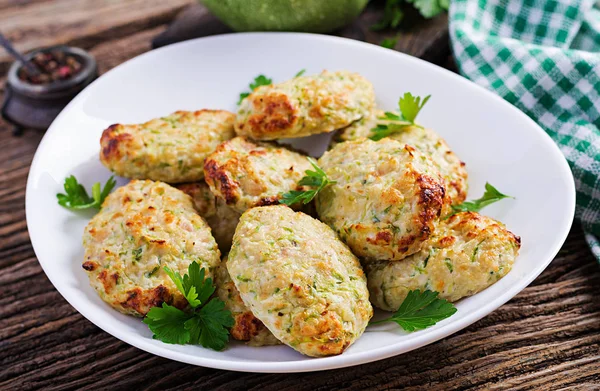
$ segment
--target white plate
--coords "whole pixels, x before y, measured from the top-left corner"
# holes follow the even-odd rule
[[[100,328],[131,345],[160,356],[196,365],[240,371],[267,372],[295,372],[340,368],[394,356],[436,341],[473,323],[506,302],[523,289],[549,264],[565,240],[574,216],[575,194],[573,177],[565,160],[551,139],[529,118],[495,95],[448,71],[412,57],[365,43],[327,36],[286,33],[249,33],[218,36],[184,42],[146,53],[108,72],[78,95],[56,119],[41,142],[32,164],[27,186],[26,203],[27,221],[32,242],[40,263],[52,283],[71,305]],[[235,342],[222,353],[195,346],[168,345],[152,339],[150,331],[139,319],[122,315],[104,303],[90,286],[81,265],[83,257],[81,235],[91,214],[76,214],[58,206],[55,194],[62,191],[64,177],[73,174],[89,188],[96,181],[105,181],[111,174],[98,162],[99,140],[102,130],[110,124],[141,122],[179,110],[214,108],[235,111],[238,96],[255,76],[262,73],[279,82],[289,78],[302,69],[308,74],[343,69],[359,72],[374,84],[379,104],[386,109],[394,109],[399,95],[407,91],[420,95],[432,94],[431,99],[419,117],[422,123],[440,133],[468,166],[471,198],[481,196],[486,180],[516,199],[503,201],[484,209],[485,213],[504,222],[523,242],[521,253],[511,272],[496,284],[475,296],[459,301],[456,315],[422,331],[406,334],[393,324],[372,327],[342,355],[317,359],[305,357],[285,346],[254,348]],[[327,136],[299,140],[299,144],[317,154],[325,148]]]

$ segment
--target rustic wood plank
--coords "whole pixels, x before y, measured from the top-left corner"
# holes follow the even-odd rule
[[[336,35],[380,45],[384,38],[397,38],[397,43],[394,48],[395,50],[415,56],[437,64],[442,63],[450,53],[449,46],[448,24],[447,15],[441,15],[433,19],[425,20],[413,10],[408,10],[405,20],[398,30],[372,31],[371,26],[381,19],[383,12],[382,3],[372,2],[367,7],[365,11],[350,25],[335,33]]]
[[[122,37],[169,22],[182,9],[194,0],[133,0],[123,1],[101,0],[56,0],[50,2],[34,3],[3,9],[0,15],[0,25],[5,36],[12,41],[19,50],[26,51],[45,46],[64,44],[82,47],[86,49],[105,41]],[[0,73],[4,73],[12,60],[3,51],[0,55]]]
[[[34,4],[32,3],[38,4],[47,1],[53,1],[51,0],[0,0],[0,10],[8,8],[21,7],[30,4]]]
[[[191,366],[150,355],[128,345],[103,332],[76,312],[51,285],[36,260],[24,222],[24,196],[28,167],[43,133],[28,131],[20,138],[11,137],[8,125],[0,122],[0,218],[0,382],[1,390],[53,389],[105,389],[190,390],[195,389],[240,390],[250,389],[271,390],[381,389],[432,390],[520,389],[524,390],[595,389],[600,381],[600,269],[588,250],[581,229],[575,225],[561,251],[546,271],[526,289],[498,310],[462,331],[436,343],[397,357],[351,368],[305,374],[256,374],[238,373]],[[164,30],[164,25],[97,45],[91,51],[97,58],[102,72],[148,49],[150,38]],[[414,51],[419,49],[415,31],[414,43],[405,47]],[[447,53],[439,59],[447,61]]]
[[[154,38],[152,44],[154,48],[165,46],[173,43],[196,38],[219,34],[231,33],[232,30],[210,13],[206,7],[201,4],[193,4],[182,10],[175,20],[169,25],[168,29]]]

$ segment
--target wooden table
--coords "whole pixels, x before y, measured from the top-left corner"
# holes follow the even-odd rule
[[[42,134],[29,130],[21,137],[12,137],[8,124],[0,123],[0,390],[33,389],[233,389],[290,390],[392,388],[435,390],[446,389],[593,389],[600,383],[600,267],[589,252],[580,229],[576,224],[559,254],[546,271],[521,293],[501,308],[464,330],[436,343],[397,357],[352,368],[306,374],[260,374],[238,373],[192,366],[156,357],[128,345],[105,333],[85,319],[66,302],[48,281],[37,261],[28,236],[24,209],[25,187],[29,166]],[[75,44],[91,51],[96,57],[103,72],[151,48],[150,42],[192,0],[129,0],[125,2],[104,0],[0,0],[0,29],[22,49],[57,43]],[[444,66],[450,66],[446,17],[440,17],[432,21],[417,20],[403,32],[396,49],[421,57]],[[357,22],[338,34],[377,43],[394,32],[375,34],[366,28],[379,17],[380,9],[371,6]],[[191,36],[227,30],[198,5],[187,12],[187,19],[201,18],[204,27],[194,30],[180,25],[178,34]],[[9,60],[0,53],[0,78],[3,83]]]

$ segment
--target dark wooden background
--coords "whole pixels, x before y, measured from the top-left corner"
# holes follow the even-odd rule
[[[77,313],[51,285],[37,262],[28,236],[24,207],[25,187],[29,166],[42,134],[29,130],[21,137],[12,137],[9,124],[0,123],[0,390],[45,389],[252,389],[271,390],[371,389],[403,388],[407,390],[482,389],[548,390],[555,389],[600,389],[600,267],[587,249],[581,230],[575,225],[560,253],[544,273],[519,295],[496,311],[464,330],[436,343],[394,358],[346,369],[302,374],[260,374],[238,373],[192,366],[156,357],[128,345],[105,333]],[[200,6],[190,6],[192,0],[131,0],[125,1],[93,0],[0,0],[0,30],[24,50],[56,43],[73,44],[87,49],[98,58],[101,73],[149,49],[153,38],[164,32],[155,42],[162,45],[177,39],[227,31]],[[443,16],[430,21],[410,17],[395,48],[446,67],[453,68],[448,43],[447,18]],[[382,13],[378,6],[370,6],[357,22],[337,34],[378,44],[383,37],[395,36],[397,32],[373,33],[367,28]],[[4,77],[11,60],[0,51],[0,85],[4,85]],[[186,13],[179,25],[167,32],[167,26],[183,9]]]

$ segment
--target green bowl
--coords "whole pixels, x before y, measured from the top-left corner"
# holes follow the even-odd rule
[[[303,32],[326,33],[333,31],[346,25],[356,18],[362,11],[369,0],[201,0],[204,5],[217,17],[235,31],[298,31]]]

